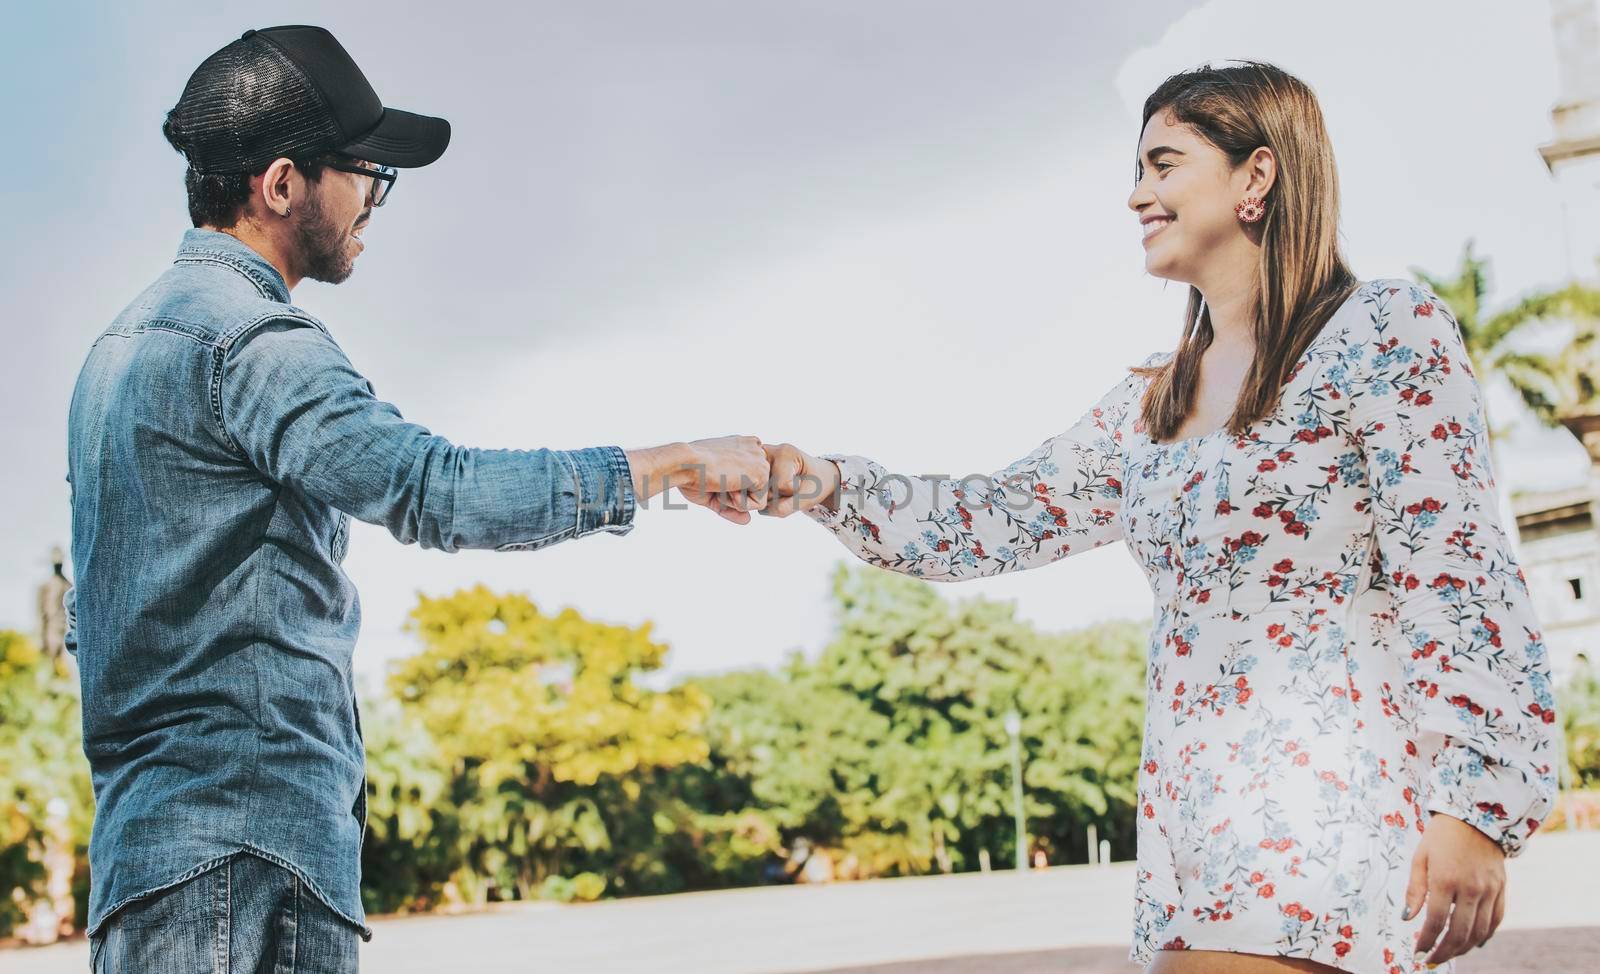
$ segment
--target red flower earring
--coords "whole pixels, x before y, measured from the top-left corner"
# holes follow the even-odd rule
[[[1258,197],[1251,196],[1246,198],[1236,205],[1235,210],[1238,217],[1242,222],[1253,223],[1259,221],[1265,214],[1264,200]]]

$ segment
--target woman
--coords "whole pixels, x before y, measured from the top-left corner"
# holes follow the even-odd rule
[[[1554,719],[1546,658],[1523,579],[1498,521],[1480,394],[1452,314],[1433,293],[1402,279],[1357,282],[1339,252],[1336,171],[1318,104],[1306,85],[1273,66],[1250,62],[1174,75],[1147,99],[1131,208],[1141,219],[1147,271],[1193,286],[1178,349],[1148,358],[1068,430],[994,475],[940,481],[892,476],[870,459],[769,446],[777,515],[803,510],[870,564],[944,582],[1036,567],[1120,539],[1147,572],[1155,598],[1139,796],[1134,958],[1153,972],[1337,970],[1390,974],[1446,961],[1490,938],[1505,912],[1503,858],[1517,854],[1553,803]],[[764,498],[726,496],[724,513],[741,522]]]

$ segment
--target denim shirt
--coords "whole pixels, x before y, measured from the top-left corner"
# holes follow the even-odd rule
[[[357,592],[342,568],[351,517],[384,526],[401,542],[439,549],[533,550],[594,532],[631,532],[635,505],[627,456],[615,445],[569,451],[466,448],[405,420],[352,365],[322,322],[292,305],[284,279],[269,262],[231,235],[191,228],[174,263],[94,340],[76,382],[67,422],[74,586],[64,598],[82,689],[83,744],[97,800],[91,843],[90,936],[127,901],[179,883],[242,849],[280,863],[370,941],[360,894],[360,854],[366,828],[365,757],[350,665],[361,619]]]

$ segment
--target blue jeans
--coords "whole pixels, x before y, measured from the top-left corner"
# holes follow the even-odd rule
[[[358,970],[359,930],[333,912],[287,868],[247,852],[241,852],[180,883],[122,906],[90,940],[91,974],[352,974]]]

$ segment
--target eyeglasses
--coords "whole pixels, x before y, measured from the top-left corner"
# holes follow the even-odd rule
[[[388,197],[397,178],[397,170],[393,167],[381,165],[365,166],[360,165],[351,157],[339,155],[326,159],[323,163],[328,167],[339,171],[372,177],[373,183],[370,191],[369,198],[373,207],[381,206]]]

